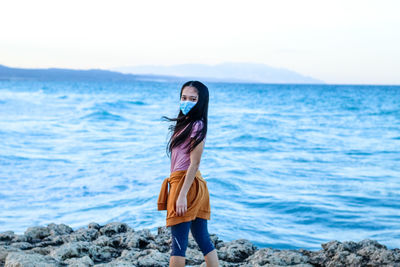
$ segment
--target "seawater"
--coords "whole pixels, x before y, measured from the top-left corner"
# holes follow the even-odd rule
[[[400,246],[400,87],[391,86],[262,84],[206,83],[210,92],[208,135],[199,169],[208,183],[211,206],[211,219],[208,223],[209,232],[217,234],[224,241],[245,238],[255,243],[256,247],[320,249],[321,242],[375,239],[391,248]],[[114,221],[123,221],[136,230],[148,228],[155,234],[158,227],[165,225],[166,211],[157,211],[156,204],[162,181],[170,174],[170,161],[165,150],[169,138],[168,127],[170,123],[161,119],[162,115],[173,117],[178,114],[180,84],[147,81],[126,83],[2,81],[0,87],[0,231],[12,230],[21,235],[29,226],[45,226],[51,222],[68,224],[75,229],[86,226],[91,222],[103,224]]]

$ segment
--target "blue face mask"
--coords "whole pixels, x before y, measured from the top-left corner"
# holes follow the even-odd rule
[[[195,106],[197,102],[189,101],[180,101],[180,108],[183,114],[185,115],[191,110],[193,106]]]

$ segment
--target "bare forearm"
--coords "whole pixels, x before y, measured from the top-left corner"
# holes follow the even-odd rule
[[[189,190],[194,180],[196,172],[197,172],[199,165],[198,163],[190,163],[190,164],[187,171],[185,176],[185,180],[182,186],[180,193],[181,196],[185,196],[186,197]]]

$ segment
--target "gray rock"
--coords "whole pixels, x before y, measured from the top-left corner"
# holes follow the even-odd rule
[[[317,266],[400,266],[400,250],[398,249],[388,250],[387,247],[374,240],[366,239],[359,242],[350,241],[340,242],[336,240],[321,244],[323,250],[310,252],[303,249],[303,253],[309,255],[309,262]]]
[[[0,266],[4,266],[5,262],[5,260],[7,256],[10,252],[18,252],[19,250],[17,248],[13,247],[4,246],[0,246]]]
[[[27,242],[27,238],[24,234],[20,235],[16,234],[13,239],[12,242]]]
[[[170,230],[171,229],[164,226],[162,227],[158,227],[158,232],[156,236],[154,236],[154,244],[150,244],[146,247],[150,248],[154,245],[157,246],[159,251],[163,253],[168,253],[170,252],[171,236]]]
[[[41,241],[35,244],[35,246],[45,247],[50,246],[57,246],[61,245],[66,241],[63,239],[68,239],[69,235],[57,236],[49,235],[51,236],[49,236],[45,238]],[[67,240],[66,242],[68,242]]]
[[[140,251],[135,253],[133,257],[137,259],[137,265],[141,267],[161,267],[168,266],[169,262],[169,256],[162,253],[157,250],[151,249],[145,249],[147,250]]]
[[[254,253],[257,249],[255,245],[254,245],[249,241],[245,239],[239,239],[224,243],[224,246],[221,246],[217,253],[219,258],[226,261],[233,262],[240,262],[242,261]]]
[[[100,230],[99,230],[101,234],[110,237],[115,234],[120,233],[127,232],[128,228],[129,228],[127,224],[126,223],[116,222],[111,222],[100,228]]]
[[[18,242],[10,244],[10,246],[14,247],[21,250],[25,250],[30,249],[35,247],[36,246],[32,244],[27,242]]]
[[[89,242],[93,240],[97,239],[100,234],[97,230],[93,229],[84,228],[80,228],[68,235],[65,235],[61,236],[63,243],[75,242],[80,241],[85,241]]]
[[[50,256],[51,256],[59,261],[64,261],[70,258],[78,257],[76,258],[78,258],[86,256],[90,254],[90,250],[92,245],[88,242],[82,241],[78,241],[80,242],[67,243],[60,246],[61,247],[55,248],[52,252],[51,250]]]
[[[110,243],[110,238],[106,236],[99,236],[95,241],[94,239],[93,244],[100,246],[108,246]]]
[[[92,222],[90,224],[89,222],[88,229],[92,229],[99,230],[101,227],[98,223]]]
[[[71,258],[64,261],[64,263],[70,265],[68,266],[81,267],[94,266],[94,263],[90,257],[86,256],[79,258]]]
[[[171,252],[171,238],[170,227],[159,227],[156,235],[152,234],[148,228],[136,231],[123,222],[112,222],[102,226],[92,221],[88,226],[74,230],[67,225],[50,223],[47,227],[36,226],[28,228],[23,235],[17,235],[12,231],[0,232],[0,266],[61,266],[97,266],[101,267],[126,266],[134,267],[155,266],[168,266]],[[374,240],[366,239],[359,242],[349,241],[341,242],[334,240],[321,244],[322,249],[318,251],[309,251],[304,249],[294,250],[290,249],[284,250],[269,248],[259,249],[247,239],[239,239],[227,242],[218,239],[216,234],[209,235],[217,251],[220,267],[247,267],[260,266],[265,267],[290,266],[301,267],[324,266],[328,267],[339,266],[387,266],[400,267],[400,248],[390,249]],[[190,232],[189,233],[189,241],[186,253],[186,262],[187,266],[205,267],[204,257],[201,251]]]
[[[43,267],[56,267],[60,266],[59,262],[58,262],[50,257],[45,256],[38,254],[32,253],[14,252],[10,252],[7,256],[5,262],[5,267]]]
[[[200,250],[189,247],[188,247],[186,251],[186,264],[196,266],[194,265],[198,265],[202,264],[203,261],[204,263],[204,257],[201,251]]]
[[[314,265],[308,264],[308,257],[297,250],[283,250],[267,248],[262,249],[258,250],[246,260],[249,266],[305,266],[310,267]]]
[[[49,228],[41,226],[32,226],[34,227],[30,227],[25,231],[24,235],[26,236],[28,242],[32,243],[39,242],[44,238],[50,235],[50,231]]]
[[[122,246],[129,248],[139,248],[143,249],[147,247],[150,243],[155,241],[155,238],[148,229],[145,229],[133,232],[129,232],[129,234],[124,236],[124,239],[120,241],[125,245]]]
[[[120,256],[120,251],[114,248],[107,246],[106,247],[92,246],[92,248],[90,251],[90,255],[94,262],[101,262],[110,261]]]
[[[98,264],[94,265],[97,267],[136,267],[139,265],[133,264],[133,263],[129,261],[119,260],[115,260],[110,262]]]
[[[0,233],[0,242],[9,241],[13,240],[15,237],[15,235],[13,231],[7,231]]]
[[[51,223],[46,227],[49,229],[50,235],[55,236],[61,235],[65,235],[69,234],[73,232],[73,230],[70,226],[63,224],[59,224]]]
[[[54,249],[55,248],[50,246],[48,247],[35,247],[30,250],[30,252],[31,252],[43,255],[49,255]]]

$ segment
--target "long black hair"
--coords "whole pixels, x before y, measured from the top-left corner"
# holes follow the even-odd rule
[[[197,89],[198,95],[198,101],[188,113],[185,116],[179,108],[179,115],[175,118],[169,118],[163,115],[162,117],[169,121],[176,121],[176,124],[169,126],[170,134],[172,133],[167,145],[166,152],[169,158],[173,148],[183,143],[189,136],[192,130],[193,124],[200,119],[203,123],[202,131],[198,131],[195,137],[194,136],[195,140],[188,143],[185,147],[186,149],[189,145],[188,154],[205,138],[207,132],[208,118],[208,114],[209,92],[207,87],[202,83],[198,81],[188,81],[182,85],[180,92],[179,100],[181,100],[183,89],[187,86],[193,87]],[[176,134],[186,127],[186,129],[178,135]]]

